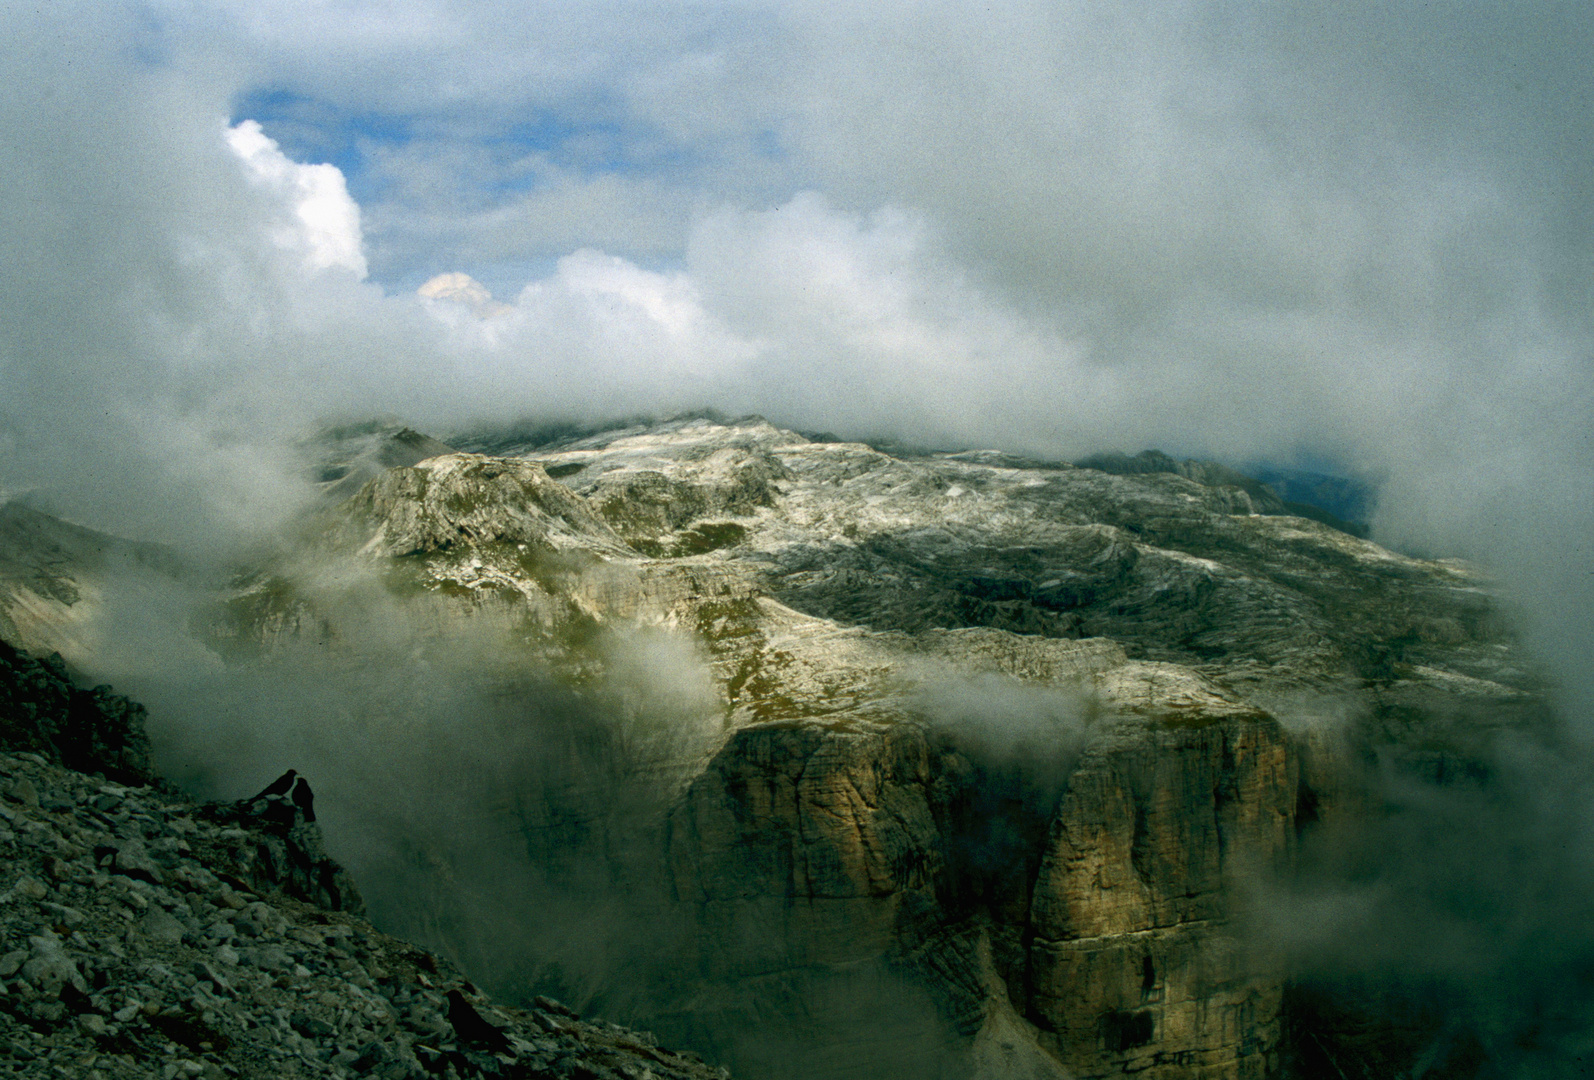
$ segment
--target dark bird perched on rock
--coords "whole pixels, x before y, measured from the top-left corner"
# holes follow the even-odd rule
[[[290,768],[254,797],[240,801],[240,806],[249,808],[250,812],[260,818],[291,826],[298,814],[307,822],[313,823],[316,819],[313,802],[313,793],[306,779]]]
[[[297,776],[296,770],[290,768],[255,796],[243,801],[251,803],[263,799],[287,795]]]
[[[291,798],[293,803],[302,813],[306,822],[312,823],[317,821],[313,807],[313,793],[308,782],[304,777],[300,776],[292,789]]]
[[[448,1008],[448,1021],[453,1027],[460,1042],[480,1046],[494,1053],[506,1054],[513,1053],[508,1040],[501,1030],[484,1019],[464,997],[460,989],[453,989],[447,992]]]

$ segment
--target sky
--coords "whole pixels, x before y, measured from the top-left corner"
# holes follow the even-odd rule
[[[1381,483],[1375,537],[1410,549],[1483,559],[1525,604],[1529,636],[1572,686],[1593,670],[1594,331],[1594,23],[1578,4],[1260,3],[679,3],[197,2],[87,3],[1,4],[0,72],[10,90],[0,110],[0,491],[41,493],[76,521],[178,543],[269,528],[303,495],[289,467],[291,439],[321,420],[391,414],[432,432],[524,418],[582,420],[710,407],[810,430],[1068,457],[1149,447],[1230,461],[1308,462]]]

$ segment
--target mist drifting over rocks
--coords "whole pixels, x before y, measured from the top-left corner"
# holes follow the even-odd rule
[[[1074,458],[1113,447],[1237,461],[1332,462],[1343,472],[1385,477],[1378,534],[1403,546],[1482,557],[1515,582],[1541,648],[1575,680],[1587,627],[1588,439],[1587,214],[1581,28],[1553,3],[1479,20],[1351,6],[1322,14],[1197,6],[1149,20],[1027,8],[975,23],[952,8],[893,14],[865,29],[810,5],[718,12],[662,8],[640,23],[591,5],[526,35],[491,4],[417,8],[414,20],[353,16],[340,26],[221,4],[166,10],[126,4],[82,18],[72,7],[17,11],[3,63],[21,92],[6,110],[6,375],[4,488],[42,488],[88,523],[191,545],[274,520],[300,500],[280,439],[324,414],[391,412],[433,431],[529,415],[568,420],[713,406],[808,430]],[[513,310],[490,317],[409,291],[443,271],[475,273]],[[477,136],[522,110],[561,116],[514,165]],[[360,75],[359,55],[404,56],[403,86]],[[357,124],[391,110],[403,138]],[[353,170],[347,183],[325,170],[328,153]],[[610,85],[608,115],[582,105]]]
[[[511,457],[446,452],[379,472],[349,497],[342,470],[408,450],[425,437],[394,423],[341,428],[326,435],[320,508],[230,576],[191,583],[184,648],[117,677],[151,709],[154,757],[166,774],[204,798],[245,796],[288,763],[318,778],[318,817],[381,927],[444,952],[481,984],[514,1002],[550,992],[586,1011],[653,1030],[745,1075],[886,1076],[905,1062],[932,1076],[1109,1075],[1128,1067],[1165,1075],[1380,1075],[1428,1064],[1458,1075],[1554,1075],[1582,1047],[1581,945],[1552,928],[1581,895],[1579,746],[1486,574],[1464,562],[1406,556],[1305,517],[1222,469],[1120,473],[988,452],[891,455],[862,444],[810,440],[762,421],[693,418],[527,443],[524,429],[491,440]],[[31,613],[31,632],[84,643],[118,586],[102,565],[35,561],[35,575],[8,585],[6,611]]]
[[[714,634],[746,628],[752,597],[871,634],[988,631],[1049,642],[1095,635],[1138,644],[1123,662],[1193,668],[1201,710],[1235,696],[1272,717],[1311,797],[1290,811],[1297,828],[1334,800],[1380,809],[1302,833],[1299,877],[1254,883],[1247,933],[1333,981],[1364,979],[1435,1068],[1471,1053],[1445,1018],[1464,1015],[1489,1067],[1555,1076],[1583,1050],[1581,890],[1589,865],[1586,743],[1594,707],[1591,412],[1588,20],[1552,2],[1490,12],[1425,7],[1196,5],[1146,16],[1021,4],[981,16],[940,4],[851,15],[813,4],[635,9],[592,3],[531,22],[491,3],[376,5],[332,13],[216,2],[7,7],[0,151],[0,483],[4,580],[39,600],[7,607],[0,631],[58,649],[151,707],[156,759],[196,793],[233,796],[292,762],[326,762],[349,786],[326,800],[357,873],[392,882],[388,916],[489,965],[498,954],[459,930],[476,918],[512,937],[523,917],[492,914],[503,891],[549,897],[531,973],[614,1002],[630,939],[599,957],[607,920],[674,947],[693,928],[592,905],[600,879],[660,880],[651,822],[736,723],[780,721],[734,702]],[[721,476],[684,460],[547,476],[603,522],[558,515],[557,542],[459,559],[434,545],[375,574],[346,544],[362,521],[327,525],[325,507],[391,468],[412,469],[461,431],[505,433],[494,451],[577,465],[609,444],[542,446],[557,429],[596,436],[615,416],[661,418],[707,406],[874,445],[990,452],[901,474],[900,517],[847,504],[807,520],[837,536],[731,572],[727,608],[701,623],[627,623],[704,585],[692,572],[645,586],[613,562],[714,558],[788,500],[778,468]],[[995,688],[990,671],[829,687],[849,704],[901,702],[978,758],[979,798],[926,812],[959,851],[1040,851],[1055,798],[1084,761],[1082,671],[1030,655],[1042,685]],[[1046,558],[979,539],[1006,521],[987,504],[959,519],[936,470],[1025,467],[1156,448],[1214,474],[1101,478],[1122,486]],[[1371,482],[1370,538],[1397,553],[1363,580],[1364,548],[1301,544],[1276,513],[1229,528],[1266,498],[1222,478],[1244,462]],[[898,1046],[962,1045],[898,971],[873,969],[804,998],[832,1022],[862,1001],[901,1000]],[[973,1002],[999,977],[1024,1002],[1013,951],[946,946]],[[330,459],[311,450],[328,417],[347,428],[390,415],[440,441],[394,449],[373,426]],[[497,869],[530,828],[549,851],[606,850],[532,882]],[[965,776],[929,741],[923,766],[860,735],[897,788]],[[1279,1031],[1354,1028],[1331,996],[1284,1006]],[[957,860],[956,895],[1004,912],[1000,889]],[[942,561],[928,517],[1002,569]],[[479,893],[427,894],[442,849]],[[517,799],[518,825],[460,831],[451,823]],[[1356,590],[1431,581],[1392,609]],[[1125,1020],[1099,1037],[1131,1054],[1142,1022]],[[1149,799],[1142,769],[1102,786]],[[1177,478],[1202,515],[1162,503]],[[1027,1022],[1023,1007],[951,1028]],[[931,864],[904,895],[936,894]],[[1201,585],[1183,555],[1220,567]],[[994,1034],[967,1060],[1000,1061]],[[1437,731],[1427,766],[1406,752]]]

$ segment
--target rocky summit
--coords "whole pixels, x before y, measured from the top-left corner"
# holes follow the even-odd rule
[[[1238,473],[1197,463],[1105,459],[1077,467],[995,453],[889,453],[863,444],[811,439],[760,421],[693,418],[596,433],[456,438],[450,447],[394,427],[311,449],[310,474],[327,489],[292,546],[240,570],[194,621],[214,653],[244,678],[300,673],[312,654],[323,679],[351,685],[376,664],[396,673],[342,720],[365,747],[429,738],[428,707],[466,724],[493,760],[445,793],[465,807],[460,828],[404,832],[397,875],[360,881],[388,920],[528,1007],[538,993],[557,990],[749,1075],[1253,1078],[1430,1070],[1475,1052],[1444,1025],[1386,1033],[1353,994],[1326,982],[1306,986],[1265,925],[1271,897],[1381,813],[1389,770],[1427,781],[1465,774],[1490,733],[1548,723],[1538,678],[1520,654],[1486,578],[1463,562],[1406,557],[1310,515]],[[440,993],[456,976],[426,967],[319,896],[271,907],[296,929],[272,930],[292,961],[282,972],[182,953],[142,980],[137,1009],[154,1020],[179,1005],[203,1020],[214,1000],[257,1000],[251,1015],[279,1051],[277,1061],[434,1068],[444,1050],[420,1031],[394,1039],[413,1015],[442,1016]],[[92,789],[58,813],[86,862],[74,873],[115,904],[124,893],[174,915],[182,938],[172,950],[266,901],[265,885],[144,883],[102,893],[111,875],[77,833],[115,832],[115,820],[75,818],[82,801],[132,797]],[[6,625],[71,644],[110,585],[74,589],[94,568],[0,581]],[[184,810],[186,845],[243,828]],[[556,1037],[547,1011],[524,1019],[524,1041]],[[30,946],[115,956],[100,939]],[[392,812],[374,795],[339,796],[369,817]],[[294,1008],[331,1032],[310,1052]],[[469,693],[428,704],[438,684]],[[48,944],[44,915],[28,932]]]

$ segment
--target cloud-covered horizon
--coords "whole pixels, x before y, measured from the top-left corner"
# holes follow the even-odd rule
[[[589,422],[710,407],[805,430],[1070,459],[1107,448],[1325,468],[1381,480],[1375,539],[1427,554],[1468,556],[1494,567],[1577,735],[1594,738],[1594,23],[1578,4],[1186,2],[1143,9],[1023,0],[992,6],[881,2],[855,10],[814,0],[507,5],[498,0],[64,0],[46,7],[0,0],[0,183],[0,501],[22,491],[81,524],[212,554],[268,537],[311,497],[293,443],[319,421],[393,415],[431,433],[524,420]],[[1373,894],[1326,920],[1310,895],[1270,907],[1305,949],[1476,989],[1478,1017],[1529,1012],[1547,994],[1575,1013],[1587,949],[1577,916],[1590,879],[1588,753],[1504,742],[1493,751],[1493,786],[1400,804],[1370,831]],[[417,774],[465,807],[482,791],[451,779],[530,760],[477,735],[448,750],[460,717],[480,717],[472,646],[444,678],[411,664],[406,642],[384,638],[346,672],[306,662],[297,681],[228,668],[184,635],[188,604],[151,586],[112,611],[158,723],[204,767],[238,767],[297,753],[349,771],[381,808]],[[389,756],[322,723],[346,702],[379,711],[406,698],[443,733]],[[695,669],[667,649],[610,686],[619,698]],[[1040,699],[1009,703],[1051,722],[1067,710]],[[970,689],[991,721],[989,687]]]
[[[1311,460],[1385,478],[1377,535],[1393,543],[1490,561],[1536,613],[1537,643],[1565,673],[1591,669],[1592,355],[1589,30],[1570,7],[1183,5],[1143,15],[1019,2],[980,14],[941,4],[874,6],[865,17],[822,4],[572,5],[531,18],[494,3],[318,5],[165,2],[10,9],[0,62],[16,92],[0,109],[5,294],[0,346],[0,489],[41,490],[80,521],[159,540],[264,527],[303,495],[287,472],[285,442],[319,417],[392,413],[434,430],[527,417],[589,420],[708,406],[808,429],[1062,456],[1150,446],[1238,462]],[[485,282],[475,306],[414,290],[446,273]]]

